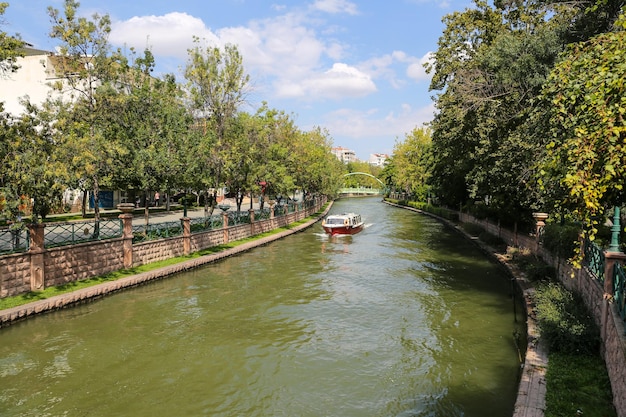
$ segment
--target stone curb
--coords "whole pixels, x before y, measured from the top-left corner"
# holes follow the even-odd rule
[[[494,249],[469,235],[458,226],[445,218],[411,207],[396,204],[385,201],[388,205],[413,211],[429,216],[441,222],[472,242],[486,254],[496,261],[502,266],[515,282],[524,300],[527,329],[527,346],[518,388],[517,398],[515,403],[513,417],[544,417],[546,386],[546,380],[545,375],[548,364],[548,351],[545,345],[539,337],[539,331],[535,313],[533,300],[534,288],[521,271],[507,261],[505,257]]]
[[[313,225],[325,216],[332,206],[332,200],[323,212],[313,220],[276,234],[251,241],[217,253],[186,261],[173,265],[108,282],[56,296],[0,311],[0,328],[5,327],[33,316],[91,301],[116,292],[170,276],[177,273],[192,270],[204,265],[218,261],[227,257],[239,254],[299,232]]]

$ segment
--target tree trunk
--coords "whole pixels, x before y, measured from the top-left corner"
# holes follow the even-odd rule
[[[145,190],[145,195],[144,212],[145,224],[148,225],[149,223],[149,197],[148,190]]]

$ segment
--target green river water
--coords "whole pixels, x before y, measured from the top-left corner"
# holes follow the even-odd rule
[[[0,330],[0,416],[340,416],[454,416],[507,417],[512,415],[520,369],[515,333],[526,333],[520,307],[514,307],[509,277],[470,243],[427,216],[386,205],[378,198],[344,199],[336,202],[330,212],[356,211],[363,215],[367,228],[356,236],[327,238],[318,223],[303,232],[191,272],[175,276],[70,309],[54,312]]]

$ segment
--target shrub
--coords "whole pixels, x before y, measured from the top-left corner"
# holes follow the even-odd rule
[[[569,291],[559,284],[551,282],[537,286],[535,298],[538,322],[542,337],[548,344],[550,350],[565,353],[582,353],[597,354],[600,343],[599,331],[597,327],[580,296]]]
[[[545,249],[554,255],[559,257],[568,259],[573,257],[578,243],[580,229],[580,225],[570,224],[563,225],[553,224],[549,224],[544,227],[542,239],[542,243]]]

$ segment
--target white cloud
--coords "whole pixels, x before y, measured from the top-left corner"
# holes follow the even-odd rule
[[[433,58],[432,52],[428,52],[428,53],[418,60],[410,63],[407,68],[406,73],[408,77],[416,81],[430,80],[431,75],[426,73],[424,66],[424,64],[432,62]]]
[[[346,13],[352,15],[358,14],[357,5],[347,0],[316,0],[312,6],[313,9],[321,11],[332,14]]]
[[[382,138],[386,139],[395,138],[403,139],[405,135],[414,129],[432,121],[435,109],[434,104],[419,108],[413,108],[407,104],[402,104],[398,112],[390,112],[383,114],[377,109],[371,109],[363,111],[359,111],[351,109],[341,109],[331,113],[326,116],[325,125],[329,130],[333,136],[343,136],[353,138]]]
[[[116,45],[126,45],[141,50],[147,47],[157,56],[174,57],[182,59],[187,59],[187,49],[192,47],[194,36],[204,39],[219,46],[219,38],[209,29],[205,26],[202,20],[185,13],[174,12],[161,16],[148,16],[134,17],[125,21],[120,21],[112,23],[112,29],[109,40]]]
[[[342,63],[335,63],[331,69],[315,76],[305,81],[304,84],[307,91],[314,97],[339,99],[346,98],[363,97],[376,91],[376,86],[369,76],[355,68]]]

